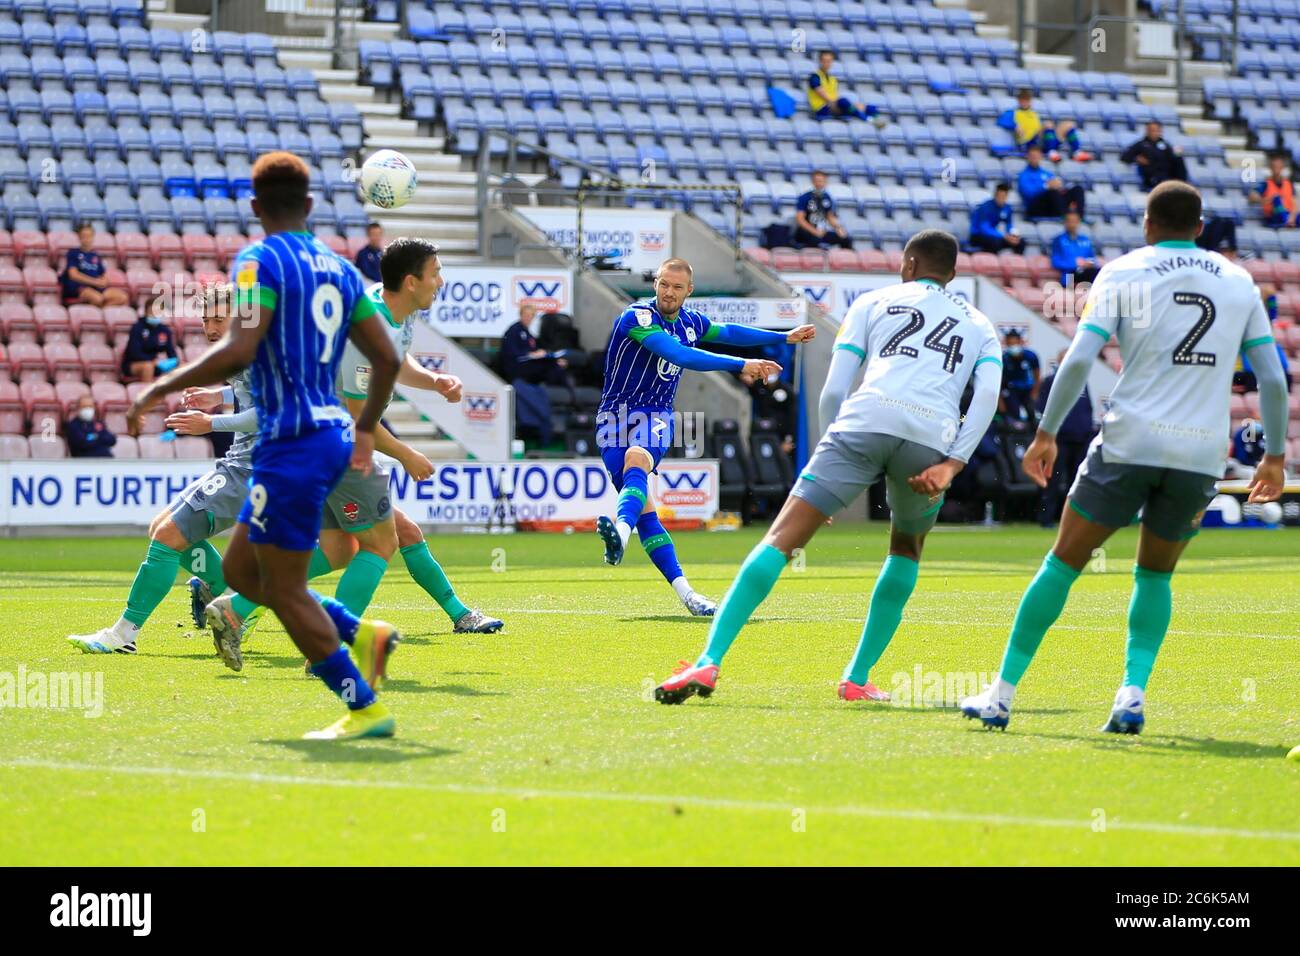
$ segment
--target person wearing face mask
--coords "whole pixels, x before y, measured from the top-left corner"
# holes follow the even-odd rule
[[[178,363],[174,332],[164,320],[160,301],[155,301],[139,318],[131,328],[126,347],[121,360],[121,371],[125,379],[151,382],[159,374],[165,373],[176,367]]]
[[[98,418],[93,398],[87,394],[80,398],[71,418],[65,423],[64,433],[71,457],[113,457],[112,448],[117,439]]]
[[[511,325],[502,336],[500,359],[503,378],[511,382],[521,379],[531,384],[545,384],[562,385],[566,383],[568,362],[563,358],[558,358],[538,347],[537,336],[540,331],[541,320],[535,305],[526,302],[520,308],[518,321]]]
[[[1003,381],[1001,411],[1005,417],[1014,420],[1026,419],[1032,423],[1036,420],[1035,405],[1039,391],[1041,375],[1039,357],[1031,350],[1024,347],[1022,335],[1013,329],[1006,334],[1002,364],[1003,370]]]

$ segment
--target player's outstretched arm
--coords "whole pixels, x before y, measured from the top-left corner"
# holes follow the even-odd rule
[[[398,384],[436,392],[441,395],[450,403],[460,402],[464,385],[458,376],[432,372],[420,365],[409,353],[402,362],[397,378]]]
[[[760,346],[774,344],[799,344],[810,340],[815,337],[815,325],[803,325],[787,332],[774,331],[736,324],[712,322],[702,341],[738,346]]]
[[[1260,392],[1260,408],[1266,446],[1266,454],[1257,467],[1250,484],[1251,492],[1247,501],[1254,503],[1273,501],[1280,497],[1285,483],[1285,448],[1289,414],[1287,385],[1275,343],[1271,340],[1260,342],[1245,350],[1245,355],[1255,373]]]
[[[988,430],[998,406],[1001,384],[1001,363],[982,361],[976,365],[974,372],[974,390],[968,409],[949,447],[947,458],[907,480],[915,492],[936,496],[948,488],[954,478],[965,466],[982,437]],[[950,428],[952,424],[945,424],[944,429]]]
[[[181,366],[151,384],[139,394],[127,411],[128,429],[132,435],[138,434],[141,416],[165,396],[192,386],[204,385],[216,381],[223,381],[246,368],[253,362],[260,344],[268,330],[271,318],[271,310],[253,301],[248,317],[232,322],[226,336],[194,362]]]

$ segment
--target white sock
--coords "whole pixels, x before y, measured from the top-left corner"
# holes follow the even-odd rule
[[[1003,703],[1010,704],[1015,692],[1015,686],[1007,682],[999,677],[992,687],[995,698]]]
[[[616,522],[616,530],[620,537],[623,546],[626,550],[627,545],[632,533],[632,527],[626,521],[620,520]]]
[[[111,628],[112,632],[121,639],[128,641],[133,641],[139,632],[140,628],[127,620],[123,617]]]
[[[678,577],[670,583],[679,598],[685,603],[694,592],[684,575]]]
[[[1114,703],[1116,707],[1123,705],[1127,705],[1129,701],[1136,699],[1140,706],[1144,706],[1144,690],[1136,686],[1126,686],[1120,688],[1117,692]]]

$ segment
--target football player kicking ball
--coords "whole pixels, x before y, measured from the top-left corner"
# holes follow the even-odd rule
[[[346,565],[334,597],[358,617],[370,604],[394,552],[399,551],[412,578],[440,605],[457,633],[492,633],[502,629],[504,623],[463,605],[414,521],[391,505],[388,472],[376,461],[367,475],[351,469],[328,496],[323,514],[320,544],[308,567],[309,579],[329,572],[331,568]],[[381,327],[392,342],[401,364],[397,382],[410,387],[436,391],[452,403],[460,400],[462,384],[456,376],[429,372],[409,354],[418,312],[429,309],[443,282],[437,246],[423,239],[397,238],[385,248],[380,266],[384,280],[365,292],[381,319]],[[211,612],[219,655],[229,668],[242,669],[242,641],[257,606],[242,594],[216,598]],[[360,417],[371,386],[369,359],[351,342],[345,348],[336,388],[355,419]],[[375,430],[376,450],[398,460],[415,481],[427,480],[434,472],[431,461],[395,437],[380,423]]]
[[[166,425],[181,434],[235,433],[236,437],[225,456],[208,472],[187,486],[173,502],[150,522],[148,551],[128,593],[126,605],[117,623],[91,634],[68,636],[68,641],[85,653],[135,653],[140,630],[174,584],[178,568],[183,564],[196,577],[190,580],[192,593],[221,593],[227,588],[221,572],[221,555],[207,540],[234,526],[247,494],[253,448],[256,441],[257,415],[251,403],[248,371],[242,371],[230,377],[228,404],[238,403],[240,410],[232,415],[210,414],[199,411],[180,411],[168,417]],[[204,335],[209,342],[217,342],[225,335],[230,316],[231,288],[228,283],[206,287],[202,302]],[[214,405],[220,405],[223,390],[213,388]],[[203,604],[191,609],[201,626]],[[189,393],[210,392],[204,389],[191,389]]]
[[[1116,337],[1124,364],[1101,429],[1076,477],[1054,546],[1020,601],[997,681],[982,693],[961,702],[964,715],[1005,730],[1015,689],[1094,549],[1141,513],[1123,678],[1104,732],[1137,734],[1144,728],[1145,689],[1172,614],[1171,576],[1223,474],[1231,382],[1238,354],[1244,353],[1257,373],[1267,451],[1251,484],[1250,502],[1275,501],[1281,494],[1288,411],[1287,387],[1260,296],[1249,273],[1219,254],[1199,249],[1194,242],[1201,229],[1201,196],[1191,185],[1169,180],[1149,194],[1143,231],[1148,245],[1104,265],[1094,283],[1075,338],[1060,367],[1036,434],[1022,461],[1025,472],[1040,486],[1045,486],[1056,459],[1055,432],[1081,392],[1104,343]]]
[[[654,283],[655,299],[630,305],[616,321],[607,347],[602,398],[597,415],[597,443],[605,466],[619,495],[616,518],[598,517],[597,530],[605,546],[605,564],[620,565],[634,527],[645,551],[692,616],[712,616],[717,606],[693,590],[683,572],[672,541],[656,513],[647,480],[671,446],[674,434],[673,403],[683,369],[735,372],[746,385],[780,372],[780,365],[768,360],[746,360],[705,351],[695,346],[710,342],[740,346],[806,342],[815,336],[814,326],[806,325],[785,333],[709,321],[702,313],[682,307],[693,290],[692,268],[684,259],[672,258],[661,264]]]
[[[758,606],[769,594],[794,550],[807,545],[821,526],[883,476],[891,512],[890,550],[874,588],[862,637],[837,689],[840,699],[886,701],[890,698],[869,680],[869,672],[891,641],[914,587],[925,537],[935,522],[946,490],[986,431],[996,409],[1001,380],[1001,347],[995,328],[983,314],[944,288],[954,278],[958,244],[953,235],[928,229],[913,236],[905,248],[900,275],[904,283],[861,295],[851,306],[840,329],[818,408],[821,422],[830,423],[807,466],[764,539],[752,550],[725,596],[710,629],[706,648],[692,666],[683,660],[673,676],[657,687],[654,696],[663,704],[678,704],[696,694],[706,698],[714,692],[722,658]],[[973,376],[974,394],[963,422],[959,406],[963,392]],[[854,379],[865,364],[861,385],[846,401]]]
[[[383,675],[386,654],[398,635],[383,622],[362,622],[336,601],[316,596],[307,589],[308,566],[319,534],[321,513],[328,494],[350,466],[365,472],[371,465],[376,427],[400,366],[357,269],[312,236],[305,225],[311,208],[308,166],[289,152],[271,152],[260,157],[252,168],[253,207],[266,236],[242,250],[233,264],[238,315],[225,339],[201,358],[153,383],[138,396],[127,415],[137,429],[139,416],[166,394],[250,369],[253,404],[258,413],[259,439],[253,453],[251,483],[222,566],[226,580],[241,593],[273,610],[314,671],[346,705],[348,714],[325,730],[305,735],[316,740],[393,735],[395,721],[376,696],[372,683]],[[337,402],[334,386],[345,343],[351,339],[371,361],[371,392],[357,422]],[[351,643],[356,661],[340,642]]]

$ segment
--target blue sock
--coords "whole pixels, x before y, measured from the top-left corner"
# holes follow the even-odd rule
[[[347,648],[340,646],[336,651],[321,661],[312,665],[312,672],[328,685],[350,710],[361,710],[373,703],[377,697],[360,673]]]
[[[317,592],[309,590],[310,594],[324,609],[336,626],[341,641],[346,644],[352,645],[360,619],[339,601],[322,595]]]
[[[630,527],[634,527],[644,507],[648,491],[648,474],[644,469],[634,466],[625,470],[623,478],[623,487],[618,499],[616,513],[618,521],[624,522]]]
[[[656,513],[652,511],[641,515],[635,525],[644,550],[670,585],[684,574],[677,558],[672,540]]]
[[[1060,144],[1058,136],[1054,130],[1045,130],[1042,135],[1043,143],[1043,149],[1045,153],[1050,153],[1059,149]]]
[[[1069,146],[1072,153],[1079,151],[1081,147],[1080,140],[1077,129],[1071,129],[1066,135],[1066,141]]]

